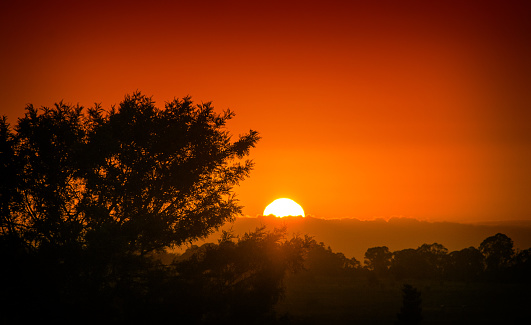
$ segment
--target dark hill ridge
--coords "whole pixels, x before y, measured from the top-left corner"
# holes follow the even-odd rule
[[[495,223],[469,224],[450,222],[437,222],[421,221],[411,218],[392,218],[388,220],[380,219],[365,221],[351,218],[339,219],[323,219],[309,216],[305,218],[297,217],[278,218],[272,217],[260,216],[237,218],[234,222],[223,226],[222,230],[231,230],[237,235],[247,232],[264,225],[270,228],[286,226],[288,235],[295,234],[307,234],[313,236],[317,242],[322,242],[331,247],[334,252],[341,252],[348,257],[354,257],[362,262],[365,251],[369,248],[377,246],[388,246],[391,251],[417,247],[425,243],[438,243],[443,245],[450,251],[459,250],[472,246],[477,248],[484,239],[497,233],[504,233],[512,239],[517,249],[526,249],[531,247],[531,221],[511,221]],[[206,242],[216,241],[219,237],[219,231],[208,238]]]

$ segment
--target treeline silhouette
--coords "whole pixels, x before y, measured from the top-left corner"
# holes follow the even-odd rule
[[[511,238],[499,233],[482,240],[478,248],[470,247],[450,252],[440,243],[424,244],[416,248],[405,249],[392,252],[385,246],[367,248],[363,264],[355,258],[347,258],[342,252],[334,252],[331,247],[310,237],[294,237],[291,241],[297,243],[297,251],[304,254],[298,255],[297,272],[289,272],[276,292],[281,295],[287,288],[290,294],[285,305],[282,300],[276,300],[283,306],[277,314],[269,312],[271,322],[302,324],[357,323],[361,324],[390,323],[389,314],[393,314],[397,324],[419,324],[423,318],[423,301],[421,297],[421,288],[425,290],[429,303],[427,322],[462,324],[484,324],[490,317],[492,322],[517,320],[525,311],[520,307],[530,302],[527,292],[530,282],[529,276],[531,270],[530,249],[515,251]],[[199,246],[192,246],[182,254],[168,253],[158,256],[167,263],[200,259],[203,252],[218,245],[210,243]],[[363,310],[372,309],[370,319],[364,319]],[[402,307],[398,307],[400,298],[395,292],[402,291]],[[489,310],[495,311],[501,308],[508,311],[489,314]],[[395,296],[395,303],[384,300],[389,296]],[[444,303],[433,306],[434,301],[444,301]],[[342,300],[351,301],[351,305],[345,304]],[[395,307],[381,307],[387,303]],[[515,291],[514,286],[522,288]],[[336,307],[334,301],[342,307]],[[333,309],[335,315],[329,315]],[[433,308],[439,310],[434,314]],[[314,306],[308,310],[308,305]]]
[[[383,245],[367,249],[363,263],[355,258],[347,258],[344,254],[334,251],[322,242],[312,241],[306,256],[303,270],[287,277],[287,296],[277,304],[277,313],[288,313],[293,324],[398,324],[485,324],[516,323],[525,318],[531,298],[529,294],[531,285],[529,275],[531,271],[530,249],[515,251],[512,246],[512,240],[504,234],[498,233],[483,240],[478,247],[470,247],[450,252],[441,244],[424,244],[419,247],[392,251]]]
[[[411,279],[446,280],[450,281],[507,282],[530,282],[531,266],[531,248],[517,251],[514,249],[512,240],[506,235],[499,233],[485,239],[478,247],[469,247],[461,250],[449,252],[441,243],[424,244],[416,248],[410,248],[391,252],[386,246],[381,246],[368,248],[365,254],[363,266],[356,258],[347,258],[343,253],[335,252],[323,243],[316,243],[314,239],[306,258],[305,265],[308,270],[314,273],[336,275],[366,276],[371,282],[383,278],[390,278],[400,281],[406,281]]]

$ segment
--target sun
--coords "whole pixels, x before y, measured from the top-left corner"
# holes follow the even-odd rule
[[[288,198],[280,198],[275,200],[266,207],[263,214],[265,216],[273,215],[280,218],[288,216],[300,216],[305,217],[305,213],[301,206],[294,201]]]

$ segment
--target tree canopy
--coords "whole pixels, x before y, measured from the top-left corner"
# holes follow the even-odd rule
[[[496,235],[488,237],[481,243],[479,247],[479,251],[485,256],[486,267],[488,272],[495,272],[501,270],[510,266],[510,262],[514,255],[513,242],[507,235],[501,233],[497,233]]]
[[[110,241],[105,246],[118,246],[132,253],[143,254],[205,236],[242,211],[231,189],[249,174],[253,162],[244,158],[259,139],[257,132],[252,130],[234,140],[224,126],[234,115],[229,109],[218,115],[210,103],[194,104],[189,96],[166,103],[165,109],[158,109],[151,98],[137,92],[123,100],[118,107],[105,114],[100,105],[88,109],[60,103],[51,108],[36,109],[29,104],[26,114],[11,131],[5,117],[1,122],[0,147],[2,183],[0,202],[2,210],[0,228],[3,236],[17,239],[28,249],[37,249],[42,246],[89,245],[102,245],[102,240]]]
[[[365,254],[364,259],[367,269],[375,272],[380,275],[386,273],[391,263],[392,254],[389,250],[387,246],[382,246],[380,247],[374,247],[367,249]]]

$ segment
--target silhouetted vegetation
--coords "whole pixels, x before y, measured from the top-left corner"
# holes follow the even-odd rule
[[[373,247],[368,249],[365,254],[365,264],[366,268],[374,273],[379,276],[387,275],[388,269],[390,265],[392,255],[387,246],[383,246],[381,247]]]
[[[348,259],[341,253],[336,253],[332,251],[330,247],[325,247],[325,243],[317,243],[313,238],[310,242],[309,250],[306,255],[304,263],[305,268],[312,276],[327,275],[342,276],[351,274],[360,268],[360,262],[354,258]]]
[[[471,281],[511,281],[515,282],[530,281],[522,274],[523,270],[528,268],[529,260],[529,249],[516,253],[513,248],[512,240],[504,234],[499,233],[486,239],[477,248],[470,247],[457,251],[450,252],[442,245],[437,243],[429,244],[424,244],[415,249],[411,248],[390,252],[386,246],[368,248],[365,257],[365,269],[379,277],[392,277],[397,280],[412,279],[425,279]]]
[[[278,312],[288,312],[292,315],[291,320],[293,324],[389,324],[395,322],[399,324],[416,324],[420,323],[457,324],[512,323],[524,317],[527,306],[531,303],[529,275],[530,269],[530,249],[515,252],[508,237],[501,233],[487,238],[479,245],[481,249],[470,247],[457,251],[449,252],[442,244],[434,243],[392,252],[385,245],[367,249],[364,266],[354,262],[344,263],[349,260],[342,254],[333,252],[330,248],[326,249],[323,243],[311,246],[302,272],[288,277],[286,299],[277,305]],[[505,256],[495,259],[497,268],[488,267],[487,256]]]
[[[224,125],[234,116],[232,112],[215,113],[210,103],[194,105],[190,98],[176,99],[166,104],[164,109],[158,109],[149,97],[136,92],[106,114],[99,105],[89,109],[60,103],[51,108],[36,109],[29,105],[25,116],[12,129],[4,116],[0,124],[0,251],[2,263],[0,288],[2,321],[17,323],[35,320],[59,323],[118,323],[177,319],[186,323],[206,323],[245,318],[247,323],[266,317],[281,294],[283,274],[301,266],[305,240],[294,238],[288,241],[282,238],[282,233],[259,230],[237,240],[227,235],[219,244],[200,248],[186,259],[169,263],[167,249],[204,237],[242,211],[231,189],[247,176],[252,167],[251,161],[244,159],[259,137],[254,130],[233,140]]]
[[[59,103],[55,107],[36,109],[28,105],[26,115],[11,129],[5,116],[0,122],[0,303],[2,323],[27,323],[32,321],[60,323],[109,323],[262,324],[282,321],[294,323],[319,323],[320,308],[326,308],[327,323],[364,322],[378,315],[384,322],[417,323],[422,319],[469,323],[489,317],[498,320],[499,314],[488,314],[494,305],[512,310],[508,314],[516,317],[530,301],[528,291],[531,268],[531,249],[515,251],[511,238],[500,233],[487,238],[477,246],[450,252],[442,244],[436,243],[395,251],[383,246],[367,248],[363,264],[307,236],[286,238],[286,229],[268,231],[263,227],[238,237],[225,231],[217,244],[192,245],[182,254],[172,253],[171,249],[205,237],[242,211],[231,189],[249,174],[253,164],[246,157],[259,138],[254,130],[233,141],[224,124],[234,116],[232,112],[215,113],[210,103],[194,105],[190,98],[175,99],[159,110],[149,97],[136,92],[106,114],[99,105],[88,109]]]
[[[410,325],[418,324],[422,321],[421,293],[415,288],[409,284],[404,284],[402,291],[403,295],[403,303],[402,307],[400,311],[397,315],[397,322],[394,324],[401,325],[405,324]]]
[[[225,234],[218,244],[205,244],[201,247],[193,246],[180,256],[170,265],[179,276],[177,278],[186,285],[186,301],[172,301],[172,305],[185,303],[186,307],[181,309],[183,313],[181,319],[187,319],[191,322],[201,319],[201,323],[210,323],[214,324],[234,322],[241,324],[261,323],[275,320],[273,308],[283,293],[283,278],[286,273],[300,270],[303,266],[303,254],[311,246],[311,240],[307,238],[294,237],[288,240],[284,238],[285,230],[275,230],[269,233],[262,228],[247,234],[237,240],[229,234]],[[169,309],[170,315],[175,312]],[[168,294],[175,295],[175,291]]]

